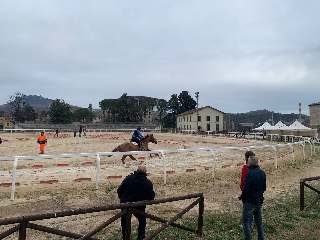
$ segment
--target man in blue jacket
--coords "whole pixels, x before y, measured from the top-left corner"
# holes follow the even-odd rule
[[[266,175],[264,171],[259,168],[258,163],[258,159],[254,156],[250,156],[248,160],[249,170],[245,177],[243,190],[242,193],[243,210],[242,219],[244,232],[246,240],[250,240],[252,239],[251,235],[250,222],[253,213],[255,221],[257,227],[258,235],[258,240],[263,240],[264,236],[261,213],[261,207],[264,199],[263,194],[266,189]]]
[[[142,150],[142,146],[141,141],[140,139],[143,138],[143,135],[140,133],[141,127],[138,127],[137,130],[135,130],[132,136],[131,142],[132,140],[132,142],[136,142],[139,146],[140,150]]]
[[[151,181],[147,177],[146,171],[147,171],[145,164],[141,164],[136,171],[125,178],[119,187],[117,191],[119,199],[121,203],[132,202],[147,200],[153,200],[155,196],[155,193],[153,189],[153,185]],[[133,215],[139,220],[138,235],[137,240],[144,239],[145,237],[146,217],[133,213]],[[121,216],[121,222],[123,239],[125,239],[126,223],[126,215]],[[145,206],[137,208],[136,209],[143,212],[145,211]]]

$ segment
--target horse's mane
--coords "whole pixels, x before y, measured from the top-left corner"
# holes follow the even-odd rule
[[[146,140],[144,139],[150,138],[154,135],[152,134],[148,135],[150,134],[148,134],[146,135],[142,138],[140,139],[142,140]]]

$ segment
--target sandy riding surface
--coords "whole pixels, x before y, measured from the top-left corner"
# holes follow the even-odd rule
[[[126,161],[128,168],[124,167],[121,161],[121,156],[101,157],[101,165],[99,183],[99,189],[95,190],[96,168],[97,157],[87,157],[35,160],[22,160],[18,162],[16,182],[20,184],[16,188],[14,201],[10,201],[11,187],[0,187],[0,218],[49,212],[119,203],[116,190],[123,178],[135,170],[140,162],[144,162],[150,175],[148,178],[153,182],[157,198],[182,195],[199,192],[203,192],[205,196],[205,211],[211,210],[224,212],[237,211],[242,208],[237,198],[240,194],[239,185],[245,150],[228,150],[224,151],[215,151],[215,179],[212,178],[212,169],[205,169],[212,166],[213,157],[211,151],[203,152],[175,153],[166,155],[166,171],[174,171],[174,174],[167,174],[167,184],[163,185],[163,159],[140,154],[133,156],[139,160],[135,162],[127,157]],[[315,176],[319,176],[320,163],[315,164],[310,168],[292,168],[288,172],[286,166],[293,162],[291,146],[277,148],[278,166],[275,170],[275,152],[273,148],[257,149],[253,150],[261,161],[259,165],[267,174],[267,190],[265,194],[266,199],[298,187],[300,178]],[[60,133],[59,138],[53,138],[53,134],[47,134],[48,140],[48,145],[45,149],[45,155],[105,152],[109,152],[130,138],[131,133],[87,133],[86,137],[79,138],[67,133]],[[154,137],[158,140],[158,144],[149,144],[150,150],[189,149],[213,147],[243,147],[263,145],[274,145],[278,142],[220,137],[174,134],[154,133]],[[39,156],[39,147],[36,142],[38,134],[32,133],[6,133],[0,136],[4,140],[0,147],[0,157],[25,156]],[[39,222],[45,225],[79,233],[85,233],[102,221],[101,218],[106,219],[112,212],[46,220]],[[190,201],[184,201],[147,207],[149,212],[156,215],[169,209],[175,209],[180,210],[186,207]],[[11,183],[13,161],[1,161],[0,178],[0,183]],[[302,145],[294,145],[295,162],[303,158]],[[91,178],[91,182],[74,182],[79,178]],[[40,184],[40,181],[57,180],[55,184]],[[310,147],[305,147],[306,158],[310,155]],[[116,229],[120,226],[118,221],[110,227]],[[189,214],[196,214],[198,208],[194,208]],[[111,176],[123,176],[119,179],[107,178]],[[42,239],[34,234],[32,239]],[[60,239],[59,237],[51,235],[52,239]],[[68,166],[57,166],[57,164],[68,164]],[[197,169],[188,173],[187,169]],[[1,230],[10,228],[4,225]],[[43,167],[33,167],[37,165],[43,165]]]

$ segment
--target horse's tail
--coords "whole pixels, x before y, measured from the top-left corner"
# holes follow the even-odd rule
[[[121,148],[120,146],[122,145],[119,145],[119,146],[112,150],[112,152],[120,152]],[[111,157],[111,155],[107,156],[110,157]]]

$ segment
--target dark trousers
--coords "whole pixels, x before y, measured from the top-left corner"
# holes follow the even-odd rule
[[[141,150],[141,143],[140,139],[136,137],[132,137],[131,141],[134,142],[136,142],[139,146]]]
[[[137,240],[141,240],[145,238],[146,219],[146,218],[147,217],[139,215],[135,213],[132,214],[138,219],[139,224],[138,229],[138,233]],[[126,214],[121,217],[121,222],[122,232],[123,240],[125,239],[126,223]],[[134,208],[140,211],[145,212],[145,208]]]
[[[263,240],[264,238],[264,234],[262,221],[261,212],[261,201],[257,206],[250,204],[252,203],[244,202],[243,205],[243,211],[242,218],[243,228],[245,236],[245,240],[251,240],[252,238],[251,233],[250,222],[252,222],[252,215],[254,215],[255,220],[257,228],[258,234],[258,240]]]

